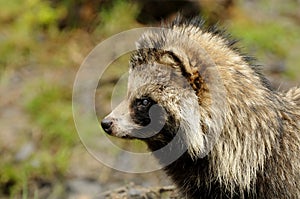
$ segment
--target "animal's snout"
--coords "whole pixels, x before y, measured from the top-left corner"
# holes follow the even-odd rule
[[[106,133],[110,134],[112,133],[112,129],[113,123],[112,119],[108,118],[104,118],[101,122],[101,125],[103,129]]]

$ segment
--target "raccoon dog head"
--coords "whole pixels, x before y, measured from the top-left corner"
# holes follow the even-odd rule
[[[193,156],[197,156],[207,148],[207,132],[213,119],[213,112],[209,108],[211,104],[211,93],[208,91],[213,87],[208,87],[206,81],[207,77],[212,82],[212,64],[209,59],[205,58],[206,54],[201,48],[196,47],[200,45],[185,32],[191,32],[186,27],[181,30],[180,27],[175,26],[171,29],[161,29],[157,31],[146,32],[137,43],[138,50],[132,54],[130,63],[127,98],[106,117],[102,120],[101,125],[106,132],[111,135],[123,138],[135,138],[144,140],[153,151],[165,146],[177,137],[177,145],[181,145]]]

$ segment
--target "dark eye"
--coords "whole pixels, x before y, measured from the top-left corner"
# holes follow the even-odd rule
[[[151,102],[147,99],[142,99],[142,103],[140,103],[144,106],[148,106],[150,103]]]
[[[152,104],[152,100],[148,98],[139,98],[141,99],[137,99],[136,104],[137,106],[143,108],[147,108]]]
[[[153,106],[153,101],[149,98],[145,97],[143,98],[137,99],[135,104],[136,108],[136,110],[145,112],[149,112],[148,111],[151,106],[152,104]]]
[[[139,98],[135,99],[131,105],[130,110],[131,110],[130,114],[133,121],[137,124],[142,125],[140,126],[145,126],[149,124],[151,120],[150,121],[149,111],[152,106],[152,105],[156,104],[154,100],[153,100],[149,97],[144,96],[144,97]]]

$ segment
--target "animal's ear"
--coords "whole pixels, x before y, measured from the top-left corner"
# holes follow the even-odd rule
[[[159,57],[159,62],[162,64],[167,65],[172,67],[173,68],[182,70],[181,69],[181,68],[186,66],[189,65],[188,57],[187,57],[185,53],[178,49],[171,48],[173,49],[163,50],[161,53]]]
[[[177,55],[172,51],[163,51],[159,57],[159,62],[162,64],[174,67],[175,68],[180,67],[180,65],[183,65],[183,60]]]
[[[200,97],[198,93],[201,93],[205,87],[205,83],[203,78],[201,74],[200,73],[200,64],[197,60],[198,57],[196,57],[197,53],[191,53],[192,51],[188,51],[183,48],[171,48],[163,51],[160,56],[161,57],[159,62],[165,65],[171,66],[173,68],[180,73],[182,77],[184,77],[195,92],[198,97]],[[185,53],[190,52],[190,54]]]
[[[197,63],[194,63],[193,58],[193,56],[188,55],[183,49],[177,48],[173,48],[169,50],[168,50],[164,56],[163,55],[163,60],[166,62],[172,63],[174,68],[178,68],[181,72],[184,77],[188,78],[188,81],[191,81],[190,78],[194,77],[196,73],[198,76],[198,72],[199,68],[197,67]]]

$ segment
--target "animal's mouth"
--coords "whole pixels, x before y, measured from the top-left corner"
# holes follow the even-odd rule
[[[104,118],[101,122],[102,129],[109,135],[115,137],[125,139],[136,139],[136,137],[132,135],[125,133],[121,133],[117,131],[116,130],[114,125],[114,120],[109,118]]]
[[[135,139],[135,138],[129,135],[124,135],[120,137],[119,136],[115,136],[123,139],[127,139],[130,140]]]
[[[127,133],[120,133],[118,132],[114,133],[114,132],[110,134],[112,136],[124,139],[130,140],[135,139],[144,140],[144,141],[148,139],[150,139],[155,136],[155,135],[159,133],[160,132],[156,132],[144,131],[140,129],[141,130],[135,130],[132,132],[125,134]]]
[[[104,129],[103,129],[108,135],[114,137],[124,139],[130,140],[133,139],[137,139],[135,137],[128,134],[123,134],[116,132],[113,130],[110,132],[108,132]]]

